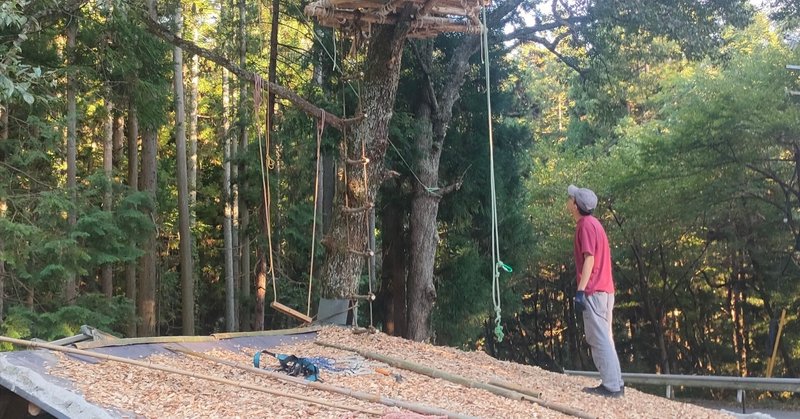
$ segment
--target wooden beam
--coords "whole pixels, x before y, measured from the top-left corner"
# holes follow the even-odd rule
[[[347,388],[330,385],[319,382],[312,382],[304,379],[249,366],[218,358],[205,354],[180,348],[169,348],[174,351],[208,360],[217,363],[268,376],[275,379],[315,389],[349,396],[360,400],[378,403],[393,407],[398,407],[422,414],[426,415],[445,416],[449,418],[466,419],[472,419],[472,417],[438,408],[403,400],[391,398],[376,394],[372,394],[358,391]]]
[[[319,341],[314,341],[318,345],[356,353],[364,357],[382,362],[395,367],[404,369],[431,377],[445,380],[471,388],[476,388],[488,391],[493,394],[515,400],[526,400],[537,404],[546,408],[570,415],[585,419],[595,419],[598,417],[577,409],[558,403],[547,401],[494,385],[474,380],[461,376],[402,359],[395,358],[381,354],[336,344]]]
[[[313,319],[310,317],[302,313],[287,306],[276,301],[274,301],[269,305],[274,309],[287,315],[295,318],[305,323],[311,323]]]
[[[175,368],[170,366],[141,361],[99,353],[83,350],[23,340],[0,336],[0,341],[22,346],[47,349],[54,351],[67,353],[122,363],[184,376],[211,381],[246,389],[270,394],[281,397],[287,397],[342,410],[360,412],[381,416],[383,412],[359,408],[331,402],[312,397],[299,395],[270,389],[250,383],[243,383],[219,377],[191,372],[184,369]]]
[[[158,337],[147,337],[133,338],[117,339],[101,340],[86,342],[81,342],[75,343],[75,347],[79,349],[90,349],[104,347],[133,345],[142,344],[165,343],[188,342],[202,342],[215,341],[214,337],[206,336],[162,336]]]
[[[237,332],[215,333],[210,335],[216,339],[227,339],[241,337],[273,336],[280,335],[288,335],[310,333],[318,331],[322,329],[322,326],[318,325],[314,326],[307,326],[295,328],[260,331],[241,332]]]

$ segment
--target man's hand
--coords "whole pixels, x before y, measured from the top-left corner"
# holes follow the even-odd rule
[[[576,311],[580,314],[587,308],[587,303],[584,291],[578,291],[576,292],[575,301],[575,307]]]

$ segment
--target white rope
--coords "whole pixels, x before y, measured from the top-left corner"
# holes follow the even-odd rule
[[[495,315],[495,334],[499,342],[502,341],[503,337],[501,322],[501,302],[499,276],[501,267],[505,266],[500,258],[497,215],[496,192],[494,166],[492,113],[491,100],[490,72],[489,65],[488,30],[487,24],[486,9],[485,6],[482,10],[483,26],[481,43],[482,59],[484,61],[485,73],[487,106],[488,122],[488,130],[490,169],[491,211],[491,237],[493,274],[492,279],[492,297]]]

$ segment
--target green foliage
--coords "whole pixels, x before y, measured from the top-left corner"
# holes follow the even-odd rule
[[[612,46],[599,59],[605,64],[589,74],[589,78],[561,87],[575,102],[566,139],[545,128],[538,131],[533,157],[535,163],[528,188],[533,199],[529,211],[538,239],[532,251],[530,299],[521,315],[536,322],[519,326],[520,336],[545,336],[558,328],[552,318],[567,312],[575,278],[570,246],[572,226],[563,209],[566,184],[575,183],[593,188],[601,198],[597,213],[610,235],[617,287],[616,339],[625,370],[734,374],[762,369],[767,353],[763,348],[767,324],[783,307],[796,305],[798,270],[794,254],[797,232],[793,219],[799,205],[792,181],[799,116],[797,104],[782,92],[795,86],[796,79],[784,67],[798,58],[781,44],[764,19],[759,18],[745,30],[729,29],[718,34],[721,47],[710,59],[686,60],[677,43],[620,29],[606,40]],[[583,344],[574,324],[549,339],[526,339],[537,351],[555,344],[550,355],[569,366],[586,367],[574,354]],[[554,312],[540,301],[559,296],[542,284],[564,282],[566,309]],[[731,342],[743,330],[731,318],[744,317],[746,332]],[[531,357],[522,349],[510,354],[520,360]],[[546,95],[548,90],[532,85],[533,90]],[[797,337],[790,333],[783,337],[792,343]],[[540,121],[553,126],[552,118]]]
[[[36,312],[22,306],[11,307],[4,321],[0,326],[0,334],[19,339],[30,339],[35,338],[50,341],[79,334],[81,325],[89,325],[104,331],[121,333],[129,319],[133,314],[133,303],[129,300],[120,296],[109,299],[102,295],[96,294],[84,294],[78,298],[74,305],[64,306],[50,312]],[[11,350],[10,344],[2,344],[0,350]]]
[[[457,346],[469,346],[480,332],[490,312],[491,304],[491,259],[487,260],[480,254],[474,242],[465,242],[458,248],[448,248],[446,254],[440,256],[442,269],[439,273],[441,279],[437,284],[438,302],[434,317],[434,322],[437,326],[437,341]]]
[[[34,86],[45,81],[45,74],[40,66],[32,65],[25,62],[22,57],[23,47],[29,39],[30,32],[36,27],[37,23],[33,17],[25,14],[25,10],[31,2],[27,0],[11,0],[5,1],[0,6],[0,36],[3,40],[0,44],[0,54],[3,58],[0,62],[0,102],[22,99],[26,104],[32,105],[38,95],[35,91]]]
[[[625,35],[644,35],[644,42],[648,43],[658,37],[663,37],[680,42],[683,50],[690,58],[701,58],[714,53],[724,42],[721,35],[722,29],[729,25],[741,28],[748,24],[753,14],[753,6],[747,0],[716,0],[701,2],[690,0],[651,1],[633,0],[609,2],[599,1],[591,3],[590,14],[596,21],[585,29],[585,35],[595,50],[605,54],[614,50],[606,42],[614,37],[608,35],[622,28]]]

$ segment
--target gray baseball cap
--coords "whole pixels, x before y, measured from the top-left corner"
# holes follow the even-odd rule
[[[596,208],[598,200],[597,196],[592,190],[585,188],[579,188],[574,185],[569,185],[567,190],[569,196],[574,198],[576,203],[580,209],[586,212],[589,212]]]

